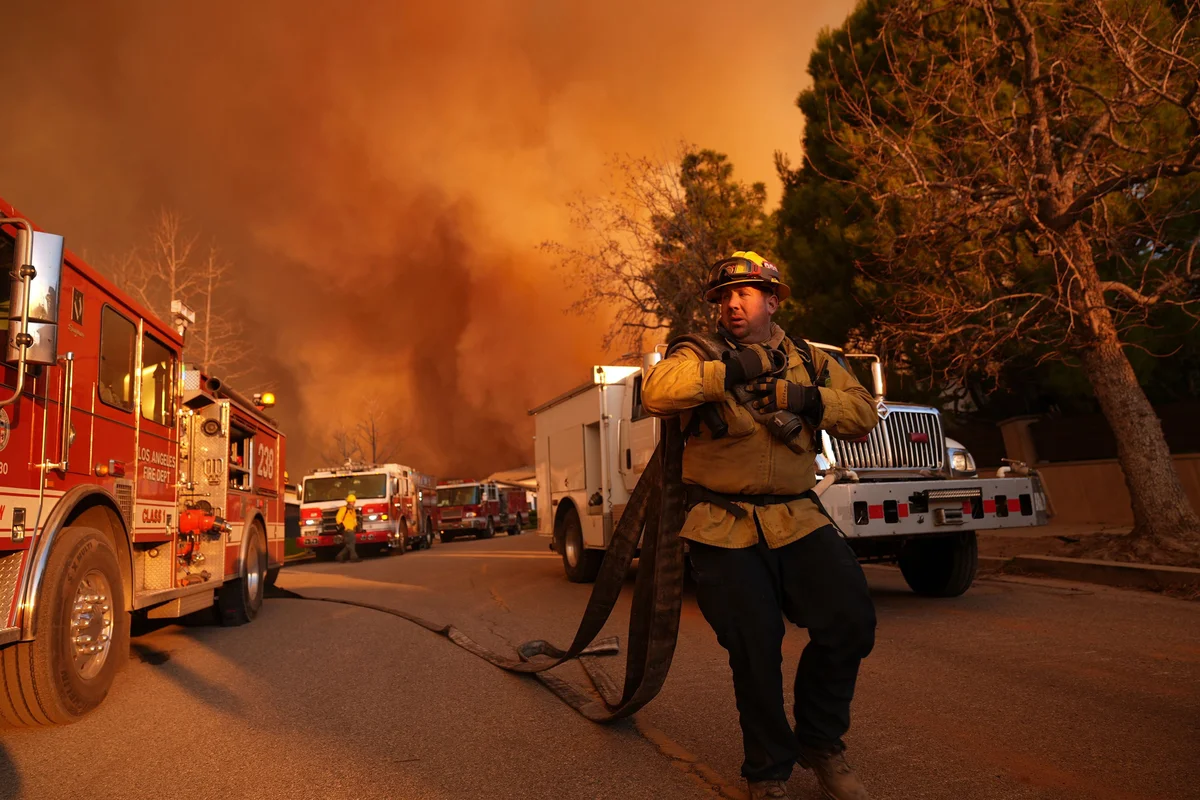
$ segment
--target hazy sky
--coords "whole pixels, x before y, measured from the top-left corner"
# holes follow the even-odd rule
[[[258,348],[256,379],[277,387],[277,415],[290,438],[292,478],[314,464],[330,426],[352,421],[360,398],[376,396],[395,409],[406,441],[399,459],[436,474],[468,476],[532,462],[532,425],[525,410],[589,378],[589,366],[607,358],[598,344],[603,322],[569,316],[564,279],[535,248],[539,241],[571,237],[565,204],[580,193],[596,192],[612,154],[670,155],[682,140],[727,152],[742,178],[766,181],[777,199],[772,163],[775,149],[798,156],[803,123],[794,103],[818,29],[841,23],[853,2],[687,0],[579,2],[542,0],[405,1],[217,0],[197,4],[153,0],[40,0],[2,14],[7,107],[0,117],[0,194],[95,265],[146,240],[149,221],[161,206],[180,212],[204,241],[213,240],[238,269],[228,302],[243,316]]]

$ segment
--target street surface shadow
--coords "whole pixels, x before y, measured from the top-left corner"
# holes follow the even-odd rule
[[[241,716],[244,711],[242,701],[226,688],[216,683],[199,673],[171,659],[171,651],[158,646],[154,640],[155,634],[168,627],[185,628],[210,628],[218,625],[214,612],[206,610],[176,619],[152,620],[135,618],[131,623],[130,658],[157,668],[159,672],[215,710]],[[186,631],[176,631],[185,635]]]

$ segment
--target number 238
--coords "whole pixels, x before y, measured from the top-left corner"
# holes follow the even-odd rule
[[[261,444],[257,446],[256,460],[257,464],[256,474],[259,477],[273,480],[276,472],[276,453],[273,447]]]

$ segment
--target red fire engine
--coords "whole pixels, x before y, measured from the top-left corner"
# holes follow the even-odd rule
[[[497,529],[505,529],[510,536],[519,534],[529,518],[529,506],[526,490],[522,487],[503,484],[493,481],[474,482],[462,481],[439,482],[437,489],[437,524],[442,542],[448,542],[460,535],[472,534],[478,539],[492,538]]]
[[[344,534],[339,529],[336,518],[338,510],[344,506],[348,495],[354,494],[361,521],[355,542],[378,554],[428,548],[433,544],[436,495],[436,479],[400,464],[357,464],[350,462],[343,466],[320,469],[302,479],[301,531],[297,541],[300,546],[313,550],[319,559],[333,559],[342,548]]]
[[[12,283],[0,282],[0,329],[7,356],[0,385],[0,604],[0,720],[16,726],[73,722],[103,700],[129,647],[129,614],[168,619],[215,606],[224,624],[248,623],[259,612],[264,590],[282,563],[285,437],[251,400],[182,366],[182,337],[69,252],[58,235],[41,232],[0,201],[0,263],[14,263]],[[191,313],[176,305],[181,332]]]

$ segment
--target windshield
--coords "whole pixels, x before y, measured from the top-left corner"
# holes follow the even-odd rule
[[[338,500],[343,501],[351,493],[355,494],[358,500],[366,498],[379,498],[387,496],[387,475],[379,473],[305,479],[303,502],[308,503],[322,502]]]
[[[437,489],[438,507],[473,505],[478,505],[479,486],[465,486],[464,487],[442,488]]]

